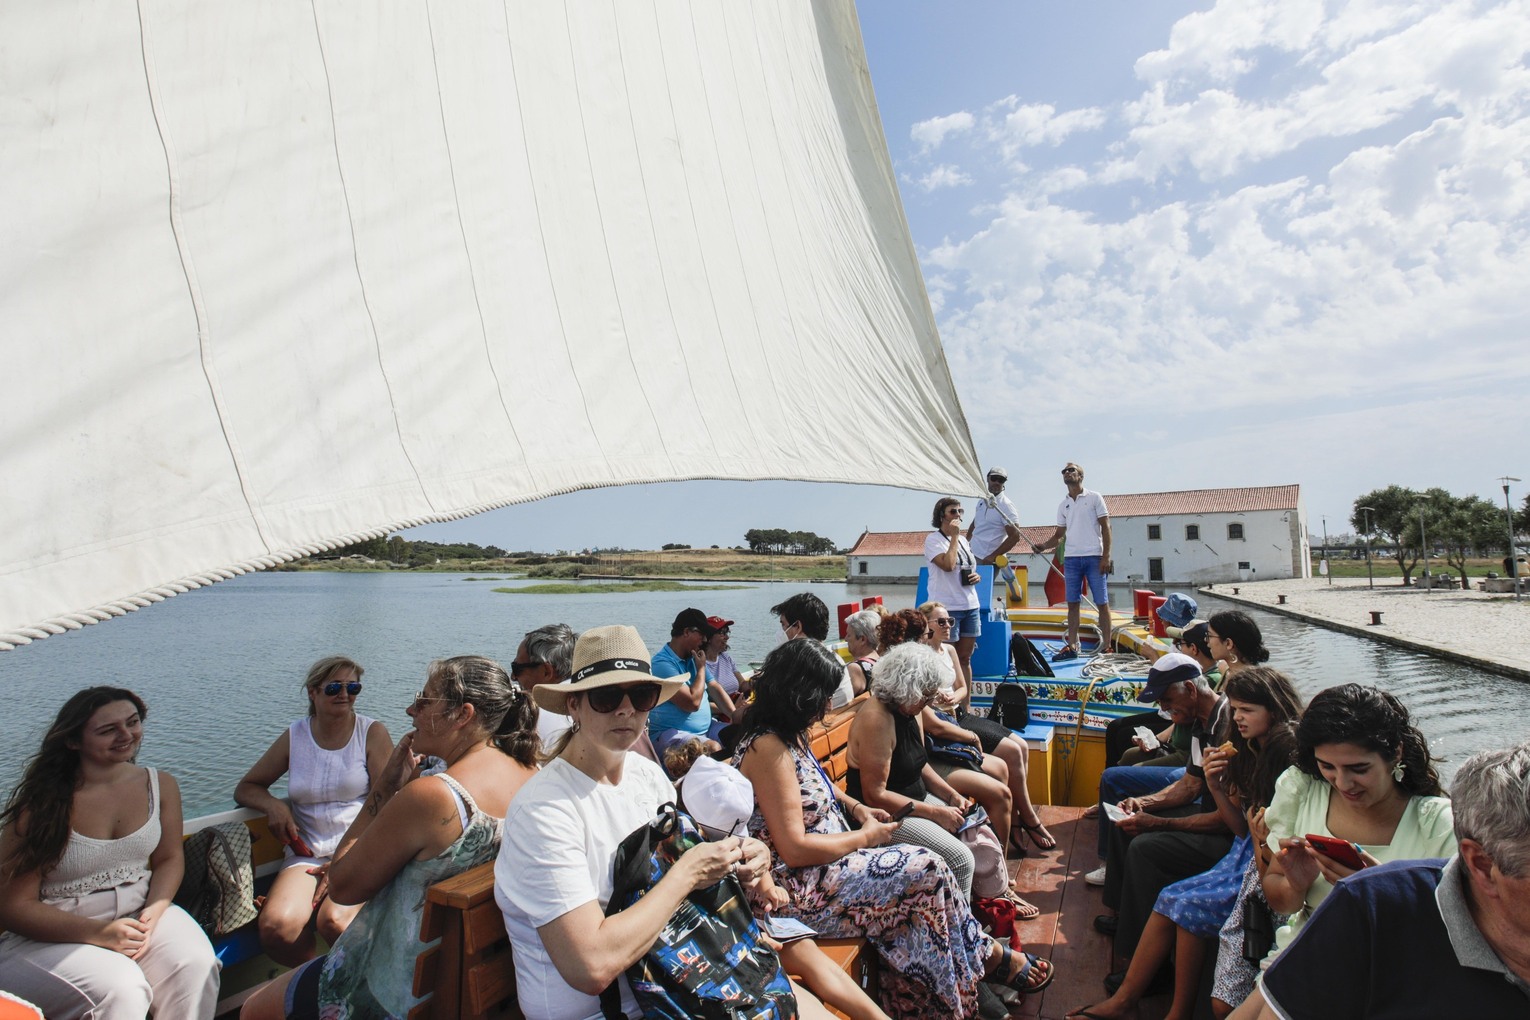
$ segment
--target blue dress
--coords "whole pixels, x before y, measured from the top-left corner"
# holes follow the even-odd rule
[[[1253,849],[1250,836],[1245,834],[1238,837],[1222,860],[1205,872],[1169,885],[1161,892],[1154,909],[1197,937],[1216,938],[1238,898]]]

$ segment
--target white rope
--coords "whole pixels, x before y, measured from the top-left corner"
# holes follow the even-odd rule
[[[1087,678],[1096,679],[1111,677],[1135,677],[1146,676],[1151,665],[1149,660],[1133,653],[1103,653],[1094,656],[1083,666],[1082,675]]]

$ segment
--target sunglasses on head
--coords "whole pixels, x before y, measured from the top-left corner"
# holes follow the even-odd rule
[[[343,682],[331,681],[324,684],[321,688],[323,695],[332,697],[338,695],[343,690],[352,697],[358,696],[364,685],[358,681]]]
[[[606,714],[617,711],[624,698],[630,700],[633,709],[638,712],[647,712],[654,708],[658,701],[661,688],[659,684],[646,682],[625,686],[604,686],[591,689],[585,693],[588,704],[596,712]]]

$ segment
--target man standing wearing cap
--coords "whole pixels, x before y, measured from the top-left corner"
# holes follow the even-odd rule
[[[1018,512],[1003,490],[1007,481],[1007,473],[1002,467],[991,467],[986,475],[990,495],[979,501],[967,533],[968,541],[979,564],[993,564],[997,556],[1006,553],[1017,544],[1022,536],[1018,523]]]
[[[657,751],[661,754],[673,743],[698,738],[711,745],[706,752],[717,751],[721,747],[709,738],[712,715],[706,688],[705,654],[702,650],[711,633],[711,627],[705,614],[699,609],[685,608],[673,620],[670,640],[652,656],[652,673],[655,678],[687,677],[687,684],[678,690],[671,700],[653,710],[648,717],[648,732]]]
[[[1124,799],[1117,806],[1129,816],[1117,822],[1100,821],[1108,829],[1103,903],[1118,914],[1098,916],[1093,924],[1098,931],[1115,937],[1116,954],[1130,959],[1160,892],[1171,883],[1203,872],[1220,860],[1232,845],[1231,836],[1204,781],[1203,755],[1223,741],[1230,716],[1227,699],[1213,691],[1195,660],[1176,652],[1159,657],[1151,668],[1139,702],[1160,705],[1177,723],[1191,726],[1190,761],[1183,776],[1159,792]],[[1138,773],[1158,770],[1134,768],[1119,771]]]

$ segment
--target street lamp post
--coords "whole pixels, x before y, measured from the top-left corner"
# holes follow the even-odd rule
[[[1508,546],[1509,572],[1514,584],[1514,591],[1516,600],[1521,599],[1517,569],[1517,553],[1515,545],[1512,506],[1510,500],[1510,483],[1522,480],[1511,476],[1503,476],[1498,479],[1502,484],[1505,501],[1509,542]]]
[[[1374,581],[1372,565],[1371,536],[1371,514],[1375,508],[1364,506],[1359,508],[1366,512],[1366,555],[1368,579],[1368,588],[1374,590]]]
[[[1421,506],[1419,509],[1420,527],[1420,546],[1424,564],[1423,575],[1428,576],[1430,572],[1428,545],[1425,530],[1425,514],[1424,510]],[[1433,582],[1431,578],[1429,591],[1433,592]]]
[[[1333,585],[1332,568],[1328,561],[1327,551],[1328,541],[1328,535],[1326,529],[1326,514],[1321,519],[1323,524],[1324,540],[1322,558],[1322,562],[1323,572],[1327,575],[1329,584]]]

